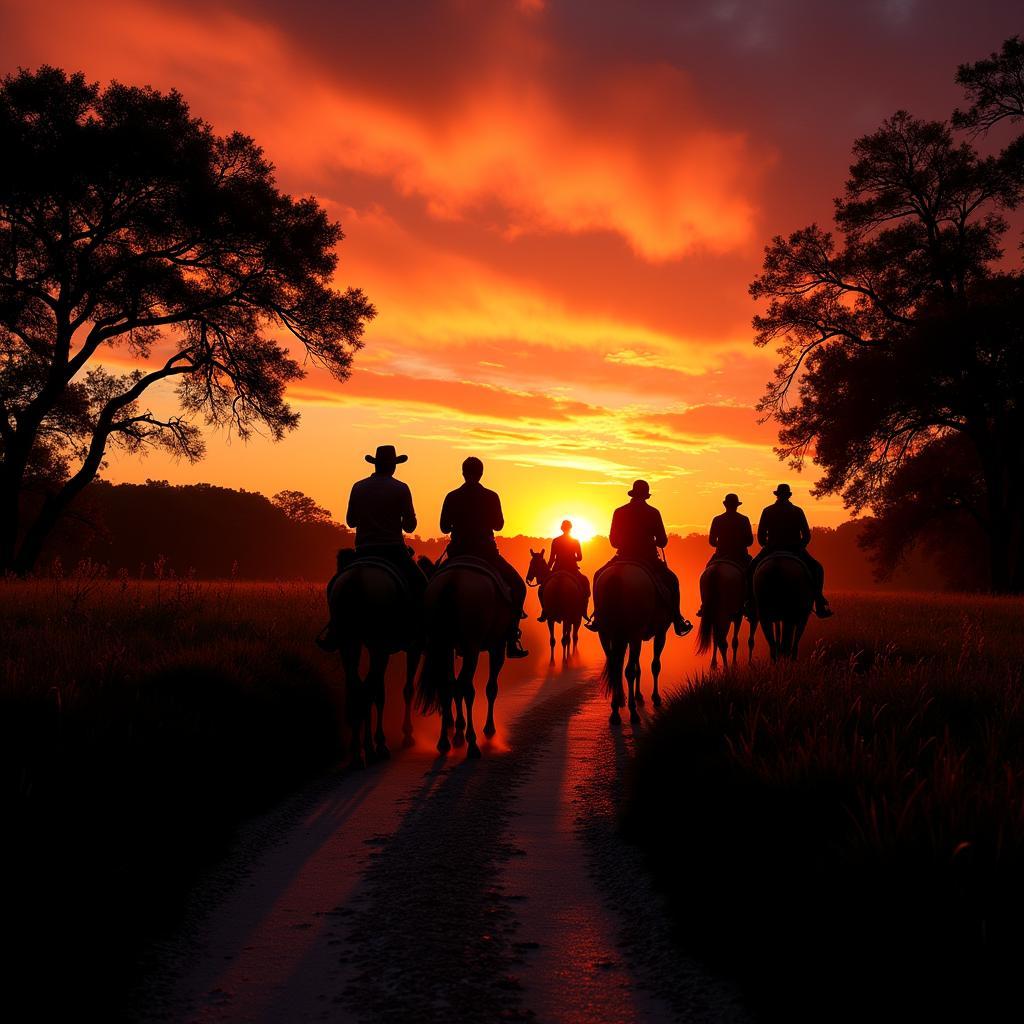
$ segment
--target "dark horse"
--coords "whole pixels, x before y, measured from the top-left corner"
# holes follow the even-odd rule
[[[421,656],[421,642],[416,624],[420,610],[411,606],[411,596],[394,571],[377,559],[343,561],[343,553],[339,553],[338,575],[332,583],[328,599],[339,642],[339,650],[345,675],[347,716],[352,730],[351,750],[353,766],[363,766],[362,744],[367,760],[389,757],[383,727],[383,711],[385,699],[385,674],[391,655],[401,651],[406,652],[405,713],[403,725],[404,745],[412,744],[411,708],[415,675]],[[360,676],[360,661],[363,648],[368,652],[369,664],[365,677]],[[375,704],[377,711],[375,746],[371,740],[372,710]]]
[[[418,699],[423,710],[440,712],[441,718],[440,737],[436,748],[443,754],[452,748],[447,732],[455,725],[454,745],[460,745],[463,737],[463,701],[465,705],[464,734],[468,757],[481,757],[473,722],[474,676],[481,653],[487,651],[489,671],[486,689],[488,712],[483,734],[489,737],[495,735],[494,705],[498,690],[498,677],[506,657],[506,645],[515,613],[498,580],[485,562],[467,557],[456,557],[442,564],[429,581],[425,599],[427,654],[419,682]],[[461,667],[455,672],[456,652],[462,657]],[[453,724],[453,702],[459,714]]]
[[[698,653],[705,654],[710,647],[712,651],[711,669],[717,668],[717,656],[721,653],[723,668],[727,665],[727,651],[730,629],[732,629],[732,663],[736,663],[746,595],[746,568],[738,563],[724,558],[716,558],[711,560],[702,573],[699,581],[702,609],[697,646]],[[748,640],[748,660],[752,660],[757,624],[756,615],[752,615]]]
[[[623,684],[623,674],[629,684],[628,703],[631,722],[640,720],[636,705],[644,703],[640,688],[640,658],[643,641],[653,640],[653,656],[651,665],[653,680],[652,702],[656,708],[661,704],[658,682],[661,665],[661,656],[672,619],[670,607],[660,592],[650,571],[641,564],[624,560],[614,560],[596,576],[594,583],[594,604],[600,639],[606,656],[602,677],[606,693],[611,699],[610,723],[620,723],[620,709],[626,701]]]
[[[772,662],[782,658],[796,659],[800,640],[813,607],[815,588],[808,569],[798,556],[785,552],[777,552],[768,556],[758,565],[753,577],[753,592],[757,615],[769,646]]]
[[[556,623],[562,623],[561,640],[563,659],[569,658],[570,644],[574,653],[577,649],[580,625],[585,614],[588,597],[580,581],[573,578],[576,574],[565,571],[551,572],[546,562],[544,549],[538,553],[531,548],[531,561],[526,579],[528,586],[534,579],[541,588],[541,608],[545,615],[549,631],[551,662],[555,662],[555,633]]]

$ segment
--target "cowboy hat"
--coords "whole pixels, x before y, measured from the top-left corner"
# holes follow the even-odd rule
[[[785,483],[780,483],[773,493],[779,497],[789,497],[793,493],[789,485]]]
[[[639,479],[634,482],[632,489],[627,492],[629,497],[634,497],[649,498],[651,493],[648,483],[644,480]]]
[[[408,458],[406,454],[397,455],[395,446],[391,445],[381,445],[377,447],[375,455],[365,455],[365,460],[369,463],[376,465],[388,465],[392,466],[406,462]]]
[[[731,492],[726,494],[723,500],[723,505],[728,506],[738,506],[742,504],[737,494]]]

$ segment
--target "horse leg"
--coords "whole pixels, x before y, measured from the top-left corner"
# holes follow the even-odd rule
[[[421,659],[421,652],[419,648],[414,648],[406,652],[406,680],[403,692],[405,706],[403,724],[403,747],[407,748],[413,746],[412,704],[414,691],[414,682],[418,666]]]
[[[479,651],[475,650],[465,651],[461,668],[457,681],[457,691],[465,704],[466,714],[465,737],[468,745],[467,750],[467,758],[477,758],[481,756],[477,741],[472,715],[475,696],[474,677],[479,658]]]
[[[440,696],[439,705],[441,709],[440,720],[440,734],[437,746],[438,751],[443,754],[451,750],[452,745],[448,734],[453,725],[452,707],[454,651],[450,650],[442,656],[444,675],[444,689]]]
[[[360,643],[348,641],[341,647],[340,654],[344,672],[346,693],[345,697],[346,717],[350,730],[350,768],[360,768],[364,766],[362,750],[361,731],[364,722],[363,705],[365,698],[364,687],[359,673]]]
[[[556,644],[555,631],[555,621],[551,616],[546,620],[549,631],[550,659],[550,664],[555,664],[555,648]]]
[[[757,627],[758,624],[756,616],[750,618],[750,625],[748,639],[748,664],[752,664],[754,650],[755,646]]]
[[[791,649],[791,659],[796,662],[799,643],[802,637],[806,624],[806,620],[802,623],[798,622],[794,624],[794,630]]]
[[[571,627],[568,618],[562,621],[562,636],[561,641],[563,658],[563,662],[568,660],[570,645],[570,633]]]
[[[493,737],[496,731],[494,719],[494,708],[498,690],[498,678],[506,657],[504,645],[499,645],[489,651],[488,663],[489,667],[488,680],[486,686],[486,695],[488,703],[488,709],[486,722],[483,731],[486,737]]]
[[[659,690],[659,678],[662,665],[661,656],[666,643],[667,635],[667,630],[655,635],[653,642],[653,656],[651,665],[653,681],[652,703],[655,708],[659,708],[662,702]]]
[[[642,642],[639,643],[636,655],[636,666],[634,678],[634,698],[637,705],[642,706],[645,702],[641,689],[640,684],[642,673],[641,657],[642,651]]]
[[[775,623],[762,620],[761,625],[762,630],[769,647],[770,657],[772,662],[777,661],[777,648],[775,636]]]
[[[740,632],[742,621],[741,615],[732,621],[732,638],[731,642],[732,658],[732,667],[736,667]]]
[[[626,677],[629,685],[628,698],[628,704],[631,722],[638,722],[640,717],[637,707],[637,694],[639,690],[641,641],[630,640],[628,660],[626,670]]]
[[[578,650],[578,644],[579,632],[582,619],[581,618],[574,620],[572,635],[572,651],[574,655]]]
[[[463,708],[463,695],[457,683],[457,679],[465,662],[465,652],[462,652],[462,663],[459,674],[455,673],[453,657],[451,674],[455,713],[453,743],[454,747],[460,747],[464,741],[465,720]]]
[[[600,637],[606,656],[605,676],[607,681],[607,690],[611,699],[611,712],[609,718],[610,725],[615,726],[621,724],[619,709],[624,705],[623,679],[623,665],[626,653],[626,645],[623,641],[606,642],[604,637]]]
[[[728,650],[729,628],[729,623],[727,619],[723,627],[716,629],[715,639],[720,651],[723,671],[727,670],[728,664],[728,659],[727,654]]]
[[[370,700],[376,706],[377,716],[377,725],[374,737],[374,754],[381,759],[387,759],[390,755],[386,742],[383,724],[383,716],[385,700],[385,688],[386,671],[390,656],[387,650],[374,649],[370,653],[370,664],[367,679],[367,687]],[[369,749],[369,731],[366,743]],[[371,710],[368,706],[368,720]]]

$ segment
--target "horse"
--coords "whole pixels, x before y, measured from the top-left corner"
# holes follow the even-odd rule
[[[541,606],[549,629],[550,661],[553,665],[555,658],[555,633],[556,623],[562,623],[561,641],[563,660],[569,658],[570,644],[574,653],[578,648],[579,629],[586,611],[587,595],[580,581],[573,578],[573,574],[563,570],[551,572],[546,562],[544,549],[539,553],[530,548],[531,560],[528,572],[525,578],[528,585],[534,580],[541,588]]]
[[[328,599],[337,636],[346,685],[346,712],[352,732],[351,747],[352,767],[363,767],[363,748],[366,761],[389,758],[383,726],[386,670],[392,654],[404,651],[406,655],[405,709],[403,725],[404,746],[412,746],[413,734],[411,714],[414,681],[422,651],[416,621],[420,609],[411,606],[412,597],[394,570],[379,560],[360,560],[339,552],[338,572],[330,587]],[[368,652],[369,663],[366,677],[360,676],[360,661],[363,648]],[[374,704],[377,710],[377,725],[373,743],[371,739],[372,712]]]
[[[753,577],[753,590],[756,612],[769,647],[772,662],[782,658],[796,659],[800,640],[813,607],[815,589],[809,570],[799,557],[787,552],[777,552],[767,556],[756,568]]]
[[[456,557],[448,560],[429,580],[425,599],[426,655],[418,686],[418,703],[425,712],[437,711],[442,718],[437,749],[446,754],[453,745],[447,733],[455,725],[454,746],[461,745],[464,730],[468,759],[481,757],[473,722],[474,676],[481,653],[487,652],[489,669],[486,689],[488,712],[483,732],[488,738],[495,734],[494,706],[498,690],[498,678],[506,657],[506,646],[516,613],[500,582],[486,564],[474,558]],[[457,651],[463,660],[456,675],[454,662]],[[458,718],[453,722],[453,701],[458,711]],[[465,702],[465,721],[461,713]]]
[[[710,560],[702,573],[699,582],[702,605],[702,612],[697,642],[697,652],[704,655],[710,647],[712,651],[711,669],[717,669],[718,654],[721,653],[723,668],[728,664],[727,651],[730,628],[732,628],[732,664],[736,663],[746,595],[746,568],[739,563],[721,557]],[[752,660],[757,624],[756,615],[751,615],[748,643],[748,661]]]
[[[644,703],[640,688],[640,657],[643,641],[653,639],[653,656],[651,666],[653,681],[652,702],[656,708],[661,704],[658,682],[661,666],[661,656],[672,619],[671,612],[650,571],[640,563],[613,560],[594,579],[594,602],[600,640],[606,656],[602,677],[606,695],[611,698],[610,724],[620,724],[620,708],[624,705],[623,673],[629,685],[628,702],[631,721],[636,722],[640,717],[636,705]]]

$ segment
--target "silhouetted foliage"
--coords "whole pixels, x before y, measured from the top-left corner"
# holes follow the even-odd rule
[[[780,363],[759,408],[780,423],[778,454],[799,467],[808,455],[825,470],[815,493],[839,493],[857,513],[869,507],[879,516],[896,513],[900,474],[918,457],[938,461],[943,447],[927,455],[930,447],[959,437],[958,457],[972,463],[967,475],[982,482],[968,510],[954,483],[954,509],[942,488],[930,487],[918,494],[920,519],[927,522],[943,511],[970,511],[988,539],[987,567],[993,587],[1000,590],[1024,589],[1024,274],[1005,259],[1002,242],[1008,226],[1004,213],[1018,204],[1024,192],[1024,162],[1016,145],[995,156],[982,156],[943,122],[918,120],[902,110],[854,144],[854,159],[843,195],[836,200],[835,222],[842,239],[814,224],[767,246],[762,273],[750,287],[754,298],[768,300],[767,310],[753,319],[758,346],[779,342]],[[973,91],[975,124],[985,125],[992,92]],[[888,535],[912,540],[915,534],[903,528]]]
[[[955,127],[978,131],[987,131],[1002,121],[1016,121],[1024,118],[1024,41],[1018,35],[1005,40],[1000,51],[972,64],[963,64],[958,68],[956,80],[964,89],[971,106],[965,111],[954,111],[953,120]]]
[[[46,67],[5,77],[0,90],[0,305],[0,571],[31,569],[45,539],[71,502],[96,475],[111,445],[134,453],[155,445],[192,461],[204,454],[197,421],[233,430],[243,437],[261,428],[276,440],[297,424],[298,416],[285,401],[285,387],[305,372],[273,334],[292,336],[307,359],[343,381],[373,307],[360,290],[336,291],[331,283],[342,233],[313,198],[293,199],[277,190],[272,166],[252,139],[238,133],[220,136],[192,114],[181,95],[114,83],[102,90],[79,74]],[[159,414],[144,404],[149,387],[160,382],[176,383],[179,413]],[[114,351],[155,362],[155,369],[119,373],[100,363]],[[23,501],[30,488],[39,500]]]
[[[299,491],[293,490],[284,490],[275,494],[271,500],[275,507],[283,511],[290,520],[300,523],[330,523],[333,519],[331,511],[319,505],[310,497]]]

